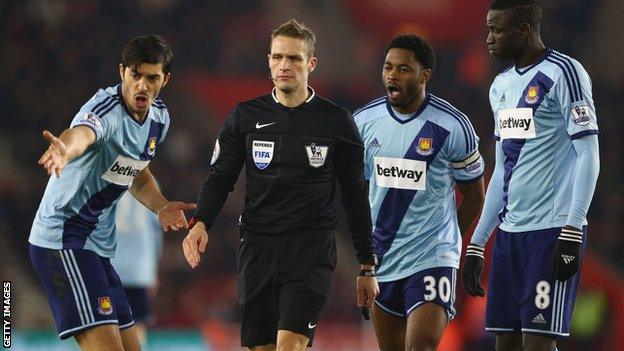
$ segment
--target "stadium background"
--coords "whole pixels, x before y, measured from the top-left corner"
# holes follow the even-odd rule
[[[171,43],[175,54],[172,83],[161,93],[172,115],[172,128],[152,167],[168,198],[193,201],[206,174],[215,137],[225,116],[236,102],[269,92],[267,57],[270,30],[293,16],[311,26],[318,33],[318,68],[311,76],[311,84],[317,92],[352,110],[385,93],[380,78],[384,44],[397,33],[414,32],[430,40],[438,55],[438,65],[428,88],[468,114],[477,131],[490,174],[493,164],[493,124],[487,98],[488,86],[502,66],[489,57],[485,46],[486,30],[484,19],[490,0],[397,0],[393,1],[359,0],[325,1],[254,0],[234,1],[136,0],[130,1],[0,0],[0,50],[3,70],[0,76],[0,273],[3,280],[12,280],[13,350],[63,350],[75,348],[74,341],[56,341],[51,314],[27,256],[27,236],[47,178],[35,162],[46,146],[40,131],[45,128],[60,134],[80,107],[99,88],[118,83],[117,67],[123,43],[137,34],[160,33]],[[624,350],[624,238],[619,227],[623,212],[622,196],[623,160],[621,113],[624,51],[617,49],[622,40],[624,3],[617,0],[545,0],[542,33],[546,45],[577,58],[591,75],[600,127],[601,173],[589,216],[590,238],[573,324],[574,337],[561,343],[560,350]],[[180,246],[184,233],[167,232],[154,309],[157,317],[149,349],[228,350],[238,346],[238,312],[235,300],[234,248],[238,242],[234,224],[243,203],[243,186],[236,187],[211,232],[211,240],[200,267],[193,272],[186,264]],[[370,322],[363,322],[355,306],[354,277],[357,268],[348,234],[342,225],[338,231],[339,261],[332,293],[318,328],[315,350],[375,350]],[[458,317],[447,329],[441,350],[492,350],[493,339],[482,331],[485,300],[468,298],[458,289]]]

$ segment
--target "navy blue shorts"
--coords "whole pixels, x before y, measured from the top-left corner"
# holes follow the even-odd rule
[[[432,302],[440,305],[446,309],[449,320],[455,316],[456,312],[454,308],[456,281],[456,269],[451,267],[438,267],[424,270],[402,279],[395,281],[379,283],[380,292],[375,301],[378,307],[390,314],[402,318],[406,318],[414,309],[427,302]]]
[[[493,251],[487,298],[486,319],[486,330],[499,333],[510,332],[526,332],[554,336],[569,336],[570,323],[579,281],[578,273],[565,282],[556,281],[552,266],[552,255],[561,227],[543,230],[515,233],[498,230]],[[582,230],[586,238],[586,226]],[[584,251],[584,244],[581,251]]]
[[[153,320],[150,307],[150,300],[148,292],[148,288],[140,287],[125,287],[124,291],[132,311],[132,315],[135,322],[139,322],[147,324],[151,324]]]
[[[110,259],[101,257],[91,250],[77,249],[66,249],[60,250],[43,248],[30,244],[30,258],[35,270],[41,281],[55,320],[59,337],[63,339],[79,334],[87,329],[106,324],[118,324],[120,329],[130,328],[134,323],[131,310],[126,298],[120,279],[110,263]]]

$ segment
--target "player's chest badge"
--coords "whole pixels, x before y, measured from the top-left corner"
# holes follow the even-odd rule
[[[274,153],[274,142],[269,141],[252,140],[252,156],[255,164],[258,169],[263,170],[267,168],[272,160]]]
[[[527,91],[525,98],[525,102],[528,104],[534,104],[538,101],[539,97],[539,87],[537,86],[530,86]]]
[[[418,145],[416,149],[417,153],[423,156],[428,156],[432,154],[433,152],[433,139],[431,138],[419,138]]]
[[[317,168],[323,166],[327,157],[327,153],[329,148],[328,146],[324,146],[316,145],[314,142],[309,145],[305,146],[310,166]]]
[[[157,138],[155,137],[151,137],[148,139],[147,146],[147,154],[150,158],[154,157],[157,144]]]

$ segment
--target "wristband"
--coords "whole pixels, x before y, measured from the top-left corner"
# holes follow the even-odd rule
[[[481,258],[482,260],[484,257],[484,247],[482,247],[478,245],[472,244],[468,244],[467,247],[466,252],[466,256],[476,256]]]
[[[560,240],[575,242],[581,244],[582,244],[582,242],[583,232],[575,229],[563,228],[558,238]]]
[[[369,277],[376,277],[376,273],[374,269],[371,270],[367,269],[362,269],[359,274],[358,276]]]

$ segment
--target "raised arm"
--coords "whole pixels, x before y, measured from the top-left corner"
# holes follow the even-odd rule
[[[69,162],[83,154],[89,146],[95,142],[96,138],[95,132],[87,126],[80,125],[63,131],[59,137],[57,137],[47,130],[43,130],[43,136],[50,144],[48,148],[37,162],[46,170],[48,175],[55,173],[58,178],[63,170]]]
[[[164,197],[159,189],[153,176],[147,166],[134,180],[132,185],[129,190],[130,192],[139,202],[152,211],[158,214],[158,219],[164,230],[167,231],[170,229],[176,231],[183,228],[188,228],[188,224],[183,210],[195,210],[196,204],[173,201],[169,201]]]

